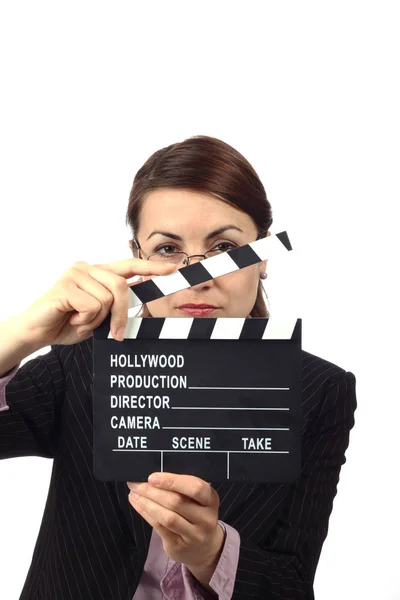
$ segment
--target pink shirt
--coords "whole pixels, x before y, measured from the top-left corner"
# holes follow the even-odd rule
[[[240,543],[240,536],[236,529],[223,522],[219,521],[225,531],[225,540],[223,549],[218,563],[209,584],[215,593],[215,597],[207,592],[197,581],[186,566],[170,559],[164,551],[161,538],[153,528],[148,552],[141,579],[132,600],[207,600],[214,597],[224,600],[228,600],[232,598],[239,557]],[[10,409],[6,401],[6,385],[16,373],[20,365],[20,362],[0,379],[0,411],[5,411]]]

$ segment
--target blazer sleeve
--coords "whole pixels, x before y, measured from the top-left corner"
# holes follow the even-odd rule
[[[349,443],[349,433],[354,424],[354,412],[357,406],[355,391],[355,376],[350,372],[343,371],[328,388],[315,409],[315,414],[309,416],[303,436],[302,451],[302,472],[300,477],[291,487],[283,508],[274,526],[266,533],[262,531],[262,520],[268,516],[261,513],[256,517],[261,526],[249,540],[241,535],[240,553],[233,595],[233,600],[314,600],[313,581],[322,546],[328,531],[328,522],[337,488],[341,466],[346,462],[345,453]]]
[[[51,346],[51,350],[46,354],[40,355],[26,362],[16,372],[6,385],[5,392],[5,398],[9,409],[0,411],[0,459],[27,456],[37,456],[47,458],[54,458],[56,452],[60,418],[60,413],[65,393],[65,357],[73,352],[74,346]],[[60,348],[64,353],[62,359]]]

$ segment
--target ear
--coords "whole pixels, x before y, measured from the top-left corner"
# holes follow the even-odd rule
[[[260,273],[266,271],[267,265],[268,260],[264,260],[266,261],[261,261],[259,264],[259,269]],[[271,233],[272,232],[268,231],[265,237],[267,237],[271,235]]]

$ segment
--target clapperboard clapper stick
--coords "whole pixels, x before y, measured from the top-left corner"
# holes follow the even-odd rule
[[[110,332],[110,314],[94,332],[93,342],[94,402],[94,476],[103,481],[145,481],[151,472],[160,471],[192,474],[210,482],[233,481],[271,483],[293,482],[299,477],[301,470],[301,319],[292,317],[268,318],[145,318],[129,317],[123,342],[114,341]],[[278,250],[291,250],[288,235],[284,232],[263,239],[134,286],[131,306],[150,301],[269,258]]]
[[[177,270],[167,275],[157,276],[152,279],[136,285],[131,288],[129,307],[137,306],[176,292],[246,267],[267,259],[277,251],[288,250],[292,249],[287,233],[285,231],[280,233],[271,235],[242,246],[192,264]]]

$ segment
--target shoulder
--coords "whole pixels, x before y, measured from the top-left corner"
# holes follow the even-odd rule
[[[333,410],[337,413],[346,413],[349,417],[353,414],[357,406],[355,390],[356,379],[353,373],[334,363],[323,358],[302,350],[302,374],[301,378],[302,394],[302,406],[304,415],[307,421],[317,415]]]
[[[346,374],[346,370],[342,367],[332,362],[304,350],[302,350],[302,379],[307,385],[311,381],[317,378],[322,379],[331,378],[329,379],[335,380],[339,379]]]

